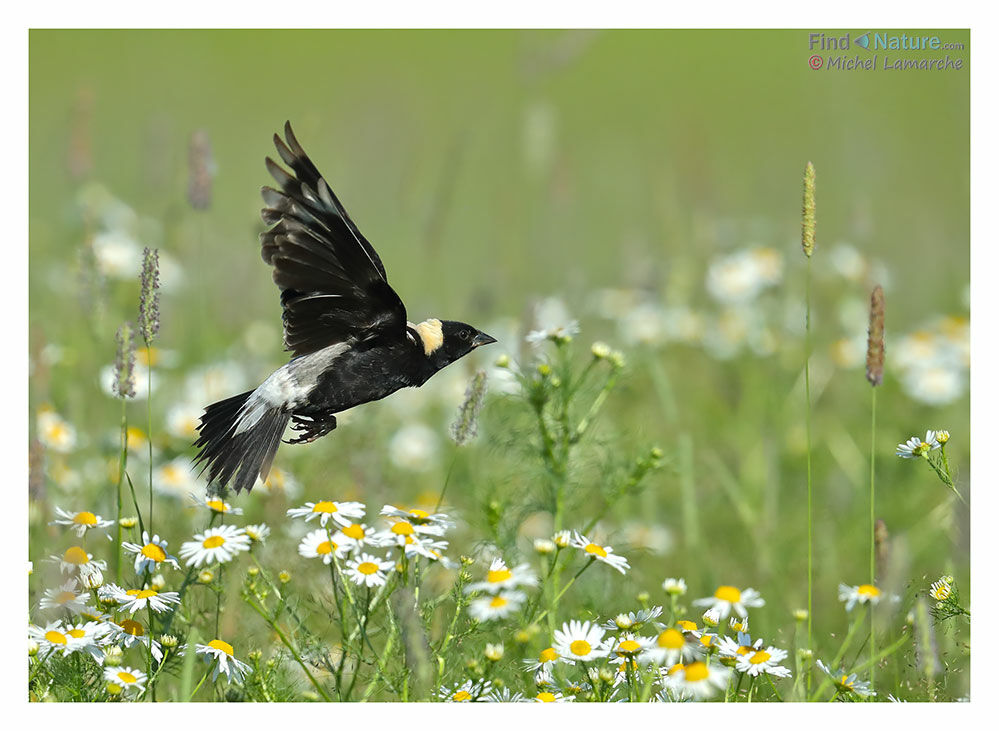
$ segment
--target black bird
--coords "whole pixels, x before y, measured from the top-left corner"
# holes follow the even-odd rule
[[[273,268],[273,278],[281,292],[285,346],[294,356],[254,390],[208,405],[200,421],[195,463],[202,463],[212,484],[250,490],[258,476],[265,480],[288,422],[299,435],[287,443],[309,443],[335,429],[337,413],[357,405],[380,399],[404,387],[419,387],[435,373],[480,346],[495,342],[494,338],[462,322],[430,318],[418,324],[408,323],[405,305],[387,281],[385,269],[376,251],[361,233],[299,143],[287,122],[284,141],[275,133],[273,142],[292,175],[268,157],[265,165],[281,189],[263,187],[263,221],[272,227],[261,234],[262,259]]]

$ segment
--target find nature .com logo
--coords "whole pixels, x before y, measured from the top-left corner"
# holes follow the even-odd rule
[[[965,43],[958,41],[947,41],[930,31],[923,35],[885,31],[868,31],[858,35],[847,33],[842,35],[814,32],[808,33],[808,49],[813,52],[808,59],[808,66],[814,70],[940,70],[962,70],[965,66],[965,58],[951,55],[948,51],[965,51]],[[851,56],[849,52],[854,48],[864,51]],[[944,56],[934,55],[939,52],[945,52]]]

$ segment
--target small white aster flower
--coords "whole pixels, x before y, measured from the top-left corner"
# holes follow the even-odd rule
[[[591,541],[576,531],[574,535],[571,545],[578,548],[591,558],[602,562],[624,574],[630,566],[626,558],[622,556],[614,554],[612,546],[602,546]]]
[[[439,513],[431,513],[418,509],[403,510],[392,505],[384,505],[379,514],[390,519],[396,519],[405,521],[412,525],[416,532],[440,536],[444,535],[446,531],[454,527],[454,521],[447,514]]]
[[[736,669],[751,676],[755,676],[765,673],[777,677],[790,677],[791,671],[779,663],[787,657],[787,651],[771,646],[765,648],[759,647],[752,652],[740,656],[736,664]],[[758,644],[763,644],[758,640]]]
[[[522,661],[524,665],[524,669],[529,672],[536,672],[542,670],[550,670],[553,665],[560,659],[556,650],[552,647],[548,647],[541,651],[536,660],[526,659]],[[572,665],[575,661],[567,661]]]
[[[117,622],[111,622],[107,624],[108,632],[100,643],[105,646],[117,644],[127,649],[137,645],[142,646],[144,653],[148,650],[157,661],[162,660],[163,656],[162,648],[159,642],[146,635],[145,630],[138,621],[131,619],[123,619]]]
[[[876,695],[869,682],[860,680],[855,672],[848,674],[841,668],[834,672],[820,660],[816,660],[817,665],[832,681],[840,693],[856,694],[861,697],[870,697]]]
[[[88,530],[105,528],[114,524],[114,521],[104,519],[100,516],[88,511],[72,512],[66,511],[59,507],[54,507],[55,511],[59,518],[50,522],[49,525],[62,525],[69,526],[71,531],[75,532],[77,536],[82,538]]]
[[[437,697],[447,702],[485,702],[488,695],[492,689],[491,681],[476,681],[468,680],[449,687],[443,685],[437,692]]]
[[[36,422],[38,440],[47,448],[57,452],[64,453],[72,451],[76,444],[76,432],[73,426],[49,407],[42,407],[38,412]]]
[[[352,523],[341,528],[333,536],[334,542],[345,547],[349,551],[357,551],[368,545],[376,546],[380,544],[380,537],[377,531],[366,524],[356,523]]]
[[[944,601],[949,598],[952,592],[952,583],[945,578],[941,578],[941,579],[932,583],[930,593],[931,597],[940,602]]]
[[[851,586],[841,583],[839,586],[839,600],[845,602],[846,611],[851,611],[856,604],[876,604],[880,602],[881,598],[881,591],[875,586],[868,584],[864,584],[857,586]]]
[[[242,682],[246,674],[253,671],[249,665],[235,658],[233,648],[230,644],[219,639],[213,639],[206,645],[196,644],[196,654],[200,655],[213,668],[212,681],[216,680],[220,672],[224,674],[228,681]]]
[[[194,540],[183,543],[179,553],[189,566],[199,567],[216,563],[226,563],[233,559],[239,551],[249,551],[250,539],[243,530],[231,525],[222,525],[207,530],[202,533],[194,535]]]
[[[673,683],[675,688],[681,692],[700,699],[711,697],[717,692],[726,688],[730,682],[731,672],[728,668],[715,664],[709,666],[702,661],[694,661],[684,666],[675,673]]]
[[[534,586],[537,582],[537,577],[527,564],[521,564],[512,569],[508,568],[502,558],[497,558],[492,561],[488,572],[485,581],[472,583],[465,587],[465,593],[480,591],[494,592],[504,589],[510,589],[520,586]]]
[[[271,530],[266,523],[246,525],[244,529],[246,534],[254,544],[259,543],[264,543],[270,534]]]
[[[29,638],[37,642],[42,653],[57,652],[63,655],[67,655],[79,651],[92,653],[98,640],[102,637],[106,630],[101,623],[90,622],[82,625],[64,625],[62,621],[48,623],[44,628],[29,624],[28,632]]]
[[[148,572],[150,575],[160,570],[162,564],[169,564],[176,568],[180,568],[176,558],[168,553],[166,549],[168,542],[155,535],[151,538],[145,530],[142,534],[142,545],[126,542],[122,542],[122,548],[135,555],[134,570],[139,575]]]
[[[327,500],[316,502],[306,502],[304,506],[287,510],[287,515],[294,518],[304,518],[307,522],[318,517],[321,526],[325,527],[331,519],[342,526],[349,526],[357,519],[363,518],[365,510],[364,505],[359,502],[342,502]]]
[[[494,689],[483,699],[487,702],[500,703],[518,703],[525,702],[525,698],[521,692],[513,692],[507,686],[500,689]]]
[[[741,591],[733,586],[723,585],[718,587],[713,597],[697,599],[692,603],[696,606],[708,606],[719,611],[719,619],[726,619],[733,611],[740,617],[748,616],[747,607],[753,608],[764,606],[765,602],[757,591],[751,587]]]
[[[135,693],[141,693],[144,689],[147,678],[146,674],[139,670],[131,667],[114,666],[105,668],[104,677],[107,682],[115,685],[125,691],[131,691]]]
[[[78,582],[71,578],[57,589],[46,589],[38,607],[42,609],[62,609],[74,614],[80,613],[88,608],[87,602],[90,596],[88,592],[77,593]]]
[[[687,586],[683,578],[668,578],[663,581],[662,587],[668,595],[682,596],[687,593]]]
[[[641,609],[635,612],[622,613],[615,616],[615,618],[604,623],[602,627],[608,631],[629,630],[636,631],[640,629],[649,622],[661,616],[663,609],[661,606],[655,606],[645,609]]]
[[[390,560],[384,560],[367,553],[362,553],[356,558],[347,561],[346,575],[356,584],[370,587],[381,586],[386,583],[386,572],[395,566],[395,562]]]
[[[547,555],[552,553],[555,551],[556,547],[552,540],[543,538],[536,538],[533,542],[533,546],[536,553],[540,555]]]
[[[542,703],[554,702],[558,703],[565,702],[572,702],[576,699],[572,696],[565,696],[559,690],[552,691],[542,690],[534,697],[534,701]]]
[[[699,658],[703,653],[703,649],[699,642],[688,640],[681,631],[674,628],[666,628],[654,639],[638,659],[643,664],[653,663],[660,666],[671,667],[677,663],[690,661]]]
[[[526,597],[525,593],[515,590],[500,591],[496,596],[485,596],[474,599],[470,602],[468,610],[470,616],[481,623],[496,619],[501,619],[519,610]]]
[[[122,610],[132,614],[147,607],[158,614],[168,610],[171,604],[179,604],[180,596],[178,592],[161,592],[151,588],[144,589],[131,589],[119,594],[116,598],[120,605]]]
[[[752,654],[762,646],[762,640],[758,640],[754,643],[750,635],[742,631],[738,631],[736,639],[726,636],[720,637],[717,644],[719,656],[723,658],[730,658],[734,661],[744,656]]]
[[[937,442],[941,447],[949,441],[950,437],[949,431],[945,430],[937,430],[935,431],[928,431],[928,435],[932,433],[934,437]]]
[[[704,625],[708,627],[717,627],[720,621],[720,610],[715,607],[711,607],[703,613],[702,618]]]
[[[609,653],[603,642],[604,630],[591,622],[582,622],[575,620],[563,624],[561,630],[555,630],[553,646],[562,659],[569,660],[589,661],[594,659],[606,657]]]
[[[896,449],[896,455],[900,457],[908,459],[921,457],[931,451],[940,448],[940,444],[936,438],[936,432],[931,430],[927,431],[925,440],[921,440],[915,436],[912,437],[905,442],[898,445]]]
[[[557,548],[565,548],[571,545],[572,539],[572,533],[568,530],[562,530],[557,532],[552,536],[552,540]]]
[[[334,554],[339,558],[343,558],[347,553],[347,547],[339,544],[335,540],[331,540],[329,533],[324,529],[320,528],[310,532],[300,542],[298,548],[299,554],[307,558],[321,558],[326,565],[331,564]]]
[[[605,642],[605,647],[611,655],[626,659],[635,657],[640,655],[651,647],[655,639],[628,632],[617,638],[613,637],[608,638]]]

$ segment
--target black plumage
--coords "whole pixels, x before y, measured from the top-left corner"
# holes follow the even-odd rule
[[[288,443],[311,442],[336,428],[336,412],[382,398],[405,386],[420,387],[436,372],[480,346],[496,340],[463,322],[429,319],[415,325],[407,321],[405,305],[387,281],[386,271],[376,251],[358,229],[298,142],[288,122],[284,141],[276,134],[273,141],[282,160],[291,170],[291,174],[269,157],[265,165],[280,188],[263,187],[263,220],[271,227],[261,235],[262,257],[273,269],[273,279],[280,289],[285,346],[294,356],[254,390],[209,405],[200,420],[197,462],[216,486],[231,485],[237,492],[251,489],[257,477],[265,480],[288,422],[299,435]]]

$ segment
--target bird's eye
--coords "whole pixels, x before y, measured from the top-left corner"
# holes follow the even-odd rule
[[[471,332],[467,330],[463,330],[459,332],[459,337],[463,340],[468,341],[466,340],[470,340],[471,336]]]

